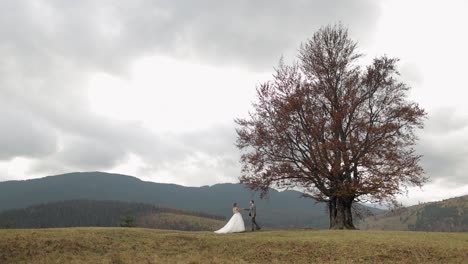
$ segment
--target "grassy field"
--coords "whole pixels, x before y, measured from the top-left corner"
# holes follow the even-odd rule
[[[222,235],[217,235],[210,232],[191,232],[130,228],[65,228],[61,229],[0,230],[0,263],[207,263],[369,263],[468,263],[468,233],[438,233],[387,231],[341,231],[319,230],[266,231]]]

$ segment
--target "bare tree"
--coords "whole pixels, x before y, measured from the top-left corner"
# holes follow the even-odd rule
[[[354,229],[351,209],[353,203],[365,201],[380,202],[390,201],[409,186],[421,186],[426,180],[419,162],[420,156],[415,153],[414,146],[417,140],[415,129],[422,128],[426,112],[415,103],[407,99],[408,86],[397,80],[396,59],[384,56],[376,58],[365,69],[357,64],[362,55],[357,52],[357,43],[349,38],[347,29],[340,24],[321,28],[299,50],[299,61],[289,66],[281,61],[272,80],[262,84],[257,89],[257,100],[253,105],[254,110],[247,119],[236,119],[238,136],[237,145],[241,151],[242,173],[240,181],[255,190],[260,190],[265,195],[271,186],[282,188],[296,187],[303,189],[305,194],[319,201],[328,203],[331,229]]]

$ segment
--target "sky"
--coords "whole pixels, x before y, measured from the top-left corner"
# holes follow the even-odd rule
[[[452,0],[442,1],[326,0],[244,0],[234,1],[212,0],[187,1],[177,0],[100,0],[57,0],[43,1],[1,0],[0,8],[0,181],[29,179],[77,171],[103,171],[133,175],[143,180],[192,186],[212,185],[218,183],[237,182],[240,174],[239,152],[234,145],[236,139],[234,118],[247,116],[255,97],[255,87],[270,78],[282,55],[287,63],[295,60],[299,46],[322,26],[339,22],[348,27],[350,36],[359,43],[359,51],[366,55],[364,62],[383,54],[399,59],[400,79],[411,86],[410,99],[420,104],[429,113],[425,128],[418,132],[420,139],[416,148],[423,156],[421,164],[430,180],[423,188],[412,188],[398,199],[408,205],[468,194],[468,113],[466,77],[468,56],[468,35],[466,31],[468,2]]]

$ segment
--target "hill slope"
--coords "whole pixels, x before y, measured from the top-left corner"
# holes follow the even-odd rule
[[[316,231],[270,231],[250,232],[239,234],[217,235],[210,232],[189,232],[163,231],[135,228],[70,228],[66,229],[0,230],[0,263],[293,263],[464,263],[468,258],[468,233],[433,233],[415,232],[349,231],[324,230]]]
[[[126,219],[136,226],[161,229],[186,230],[194,231],[207,230],[215,230],[224,225],[224,217],[211,215],[204,213],[160,207],[148,204],[117,201],[68,200],[70,201],[53,202],[37,205],[22,209],[13,209],[0,212],[0,228],[45,228],[68,227],[91,226],[116,227],[126,223],[122,222]]]
[[[130,176],[97,172],[89,173],[74,173],[29,180],[0,182],[0,211],[15,208],[22,208],[36,204],[56,201],[81,199],[100,200],[115,200],[137,202],[152,204],[174,208],[187,209],[193,211],[200,211],[227,217],[231,216],[231,206],[234,201],[238,202],[240,207],[248,207],[248,202],[251,198],[256,200],[259,223],[271,227],[307,227],[324,228],[328,227],[328,217],[326,213],[325,206],[310,199],[300,198],[301,193],[294,191],[279,192],[272,189],[267,200],[260,200],[258,194],[253,193],[240,184],[218,184],[210,187],[206,186],[200,187],[186,187],[173,184],[163,184],[151,182],[145,182]]]
[[[358,226],[362,229],[379,230],[401,230],[424,231],[460,232],[468,232],[468,195],[436,202],[426,203],[405,208],[393,212],[389,212],[364,219]]]

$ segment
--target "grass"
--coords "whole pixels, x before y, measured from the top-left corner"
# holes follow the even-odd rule
[[[440,233],[385,231],[353,231],[309,230],[266,231],[219,235],[208,232],[190,232],[133,228],[64,228],[62,229],[18,229],[0,230],[0,263],[171,263],[362,263],[468,263],[468,233]]]
[[[194,231],[209,230],[214,231],[225,225],[225,221],[189,215],[169,213],[159,213],[157,214],[150,214],[141,216],[136,219],[137,226],[150,228],[161,229],[193,230]]]

